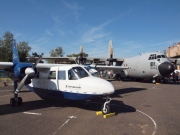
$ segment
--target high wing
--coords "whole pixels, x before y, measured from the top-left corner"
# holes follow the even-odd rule
[[[115,70],[120,69],[118,70],[128,69],[128,67],[122,66],[114,66],[98,65],[91,65],[93,64],[89,65],[90,67],[95,68],[99,70]],[[60,60],[61,62],[66,61],[66,62],[73,61],[78,58],[66,57],[42,57],[42,59],[53,60]],[[43,64],[39,63],[38,65],[37,63],[37,68],[49,68],[53,66],[61,66],[66,64]],[[106,61],[106,59],[104,58],[92,58],[86,57],[88,58],[83,58],[88,61],[88,60],[91,61]],[[118,59],[121,61],[124,59]],[[29,58],[27,59],[33,59],[31,58],[27,57]],[[36,60],[38,57],[35,57]]]
[[[12,67],[13,67],[13,63],[11,62],[0,62],[0,69],[4,69],[2,70],[7,69],[8,69]]]
[[[173,63],[177,65],[180,65],[180,58],[169,58],[169,60]]]
[[[90,65],[90,66],[99,70],[121,70],[128,69],[128,67],[120,66],[109,66],[97,65],[98,66],[94,65]]]

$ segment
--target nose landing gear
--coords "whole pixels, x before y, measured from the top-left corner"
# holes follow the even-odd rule
[[[102,105],[101,110],[104,115],[111,113],[110,112],[110,101],[112,100],[108,95],[106,98],[106,102]]]
[[[13,108],[15,105],[22,105],[23,101],[21,97],[18,97],[18,93],[19,91],[16,92],[17,88],[17,81],[14,81],[14,98],[11,98],[10,100],[10,104]]]

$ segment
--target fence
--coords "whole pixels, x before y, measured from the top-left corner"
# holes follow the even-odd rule
[[[8,73],[7,73],[2,70],[0,70],[0,85],[4,83],[5,81],[7,85],[13,85],[13,81],[8,77]]]

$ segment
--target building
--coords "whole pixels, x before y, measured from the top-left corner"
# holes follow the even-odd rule
[[[167,54],[166,52],[167,57],[172,58],[180,58],[180,42],[176,44],[173,44],[173,46],[168,47]],[[180,70],[180,65],[177,65],[177,70]]]

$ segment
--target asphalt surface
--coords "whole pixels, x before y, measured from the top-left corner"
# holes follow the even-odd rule
[[[137,82],[125,82],[111,81],[116,90],[112,96],[111,108],[111,112],[116,112],[116,116],[108,118],[103,118],[103,116],[97,116],[95,112],[100,111],[101,106],[105,100],[103,99],[97,99],[93,100],[76,102],[61,100],[63,101],[50,102],[42,100],[34,93],[29,91],[24,87],[19,96],[23,97],[23,106],[10,107],[9,102],[10,98],[13,97],[12,86],[4,87],[0,86],[0,134],[3,135],[60,135],[108,135],[180,135],[180,83],[162,84],[156,84]]]

